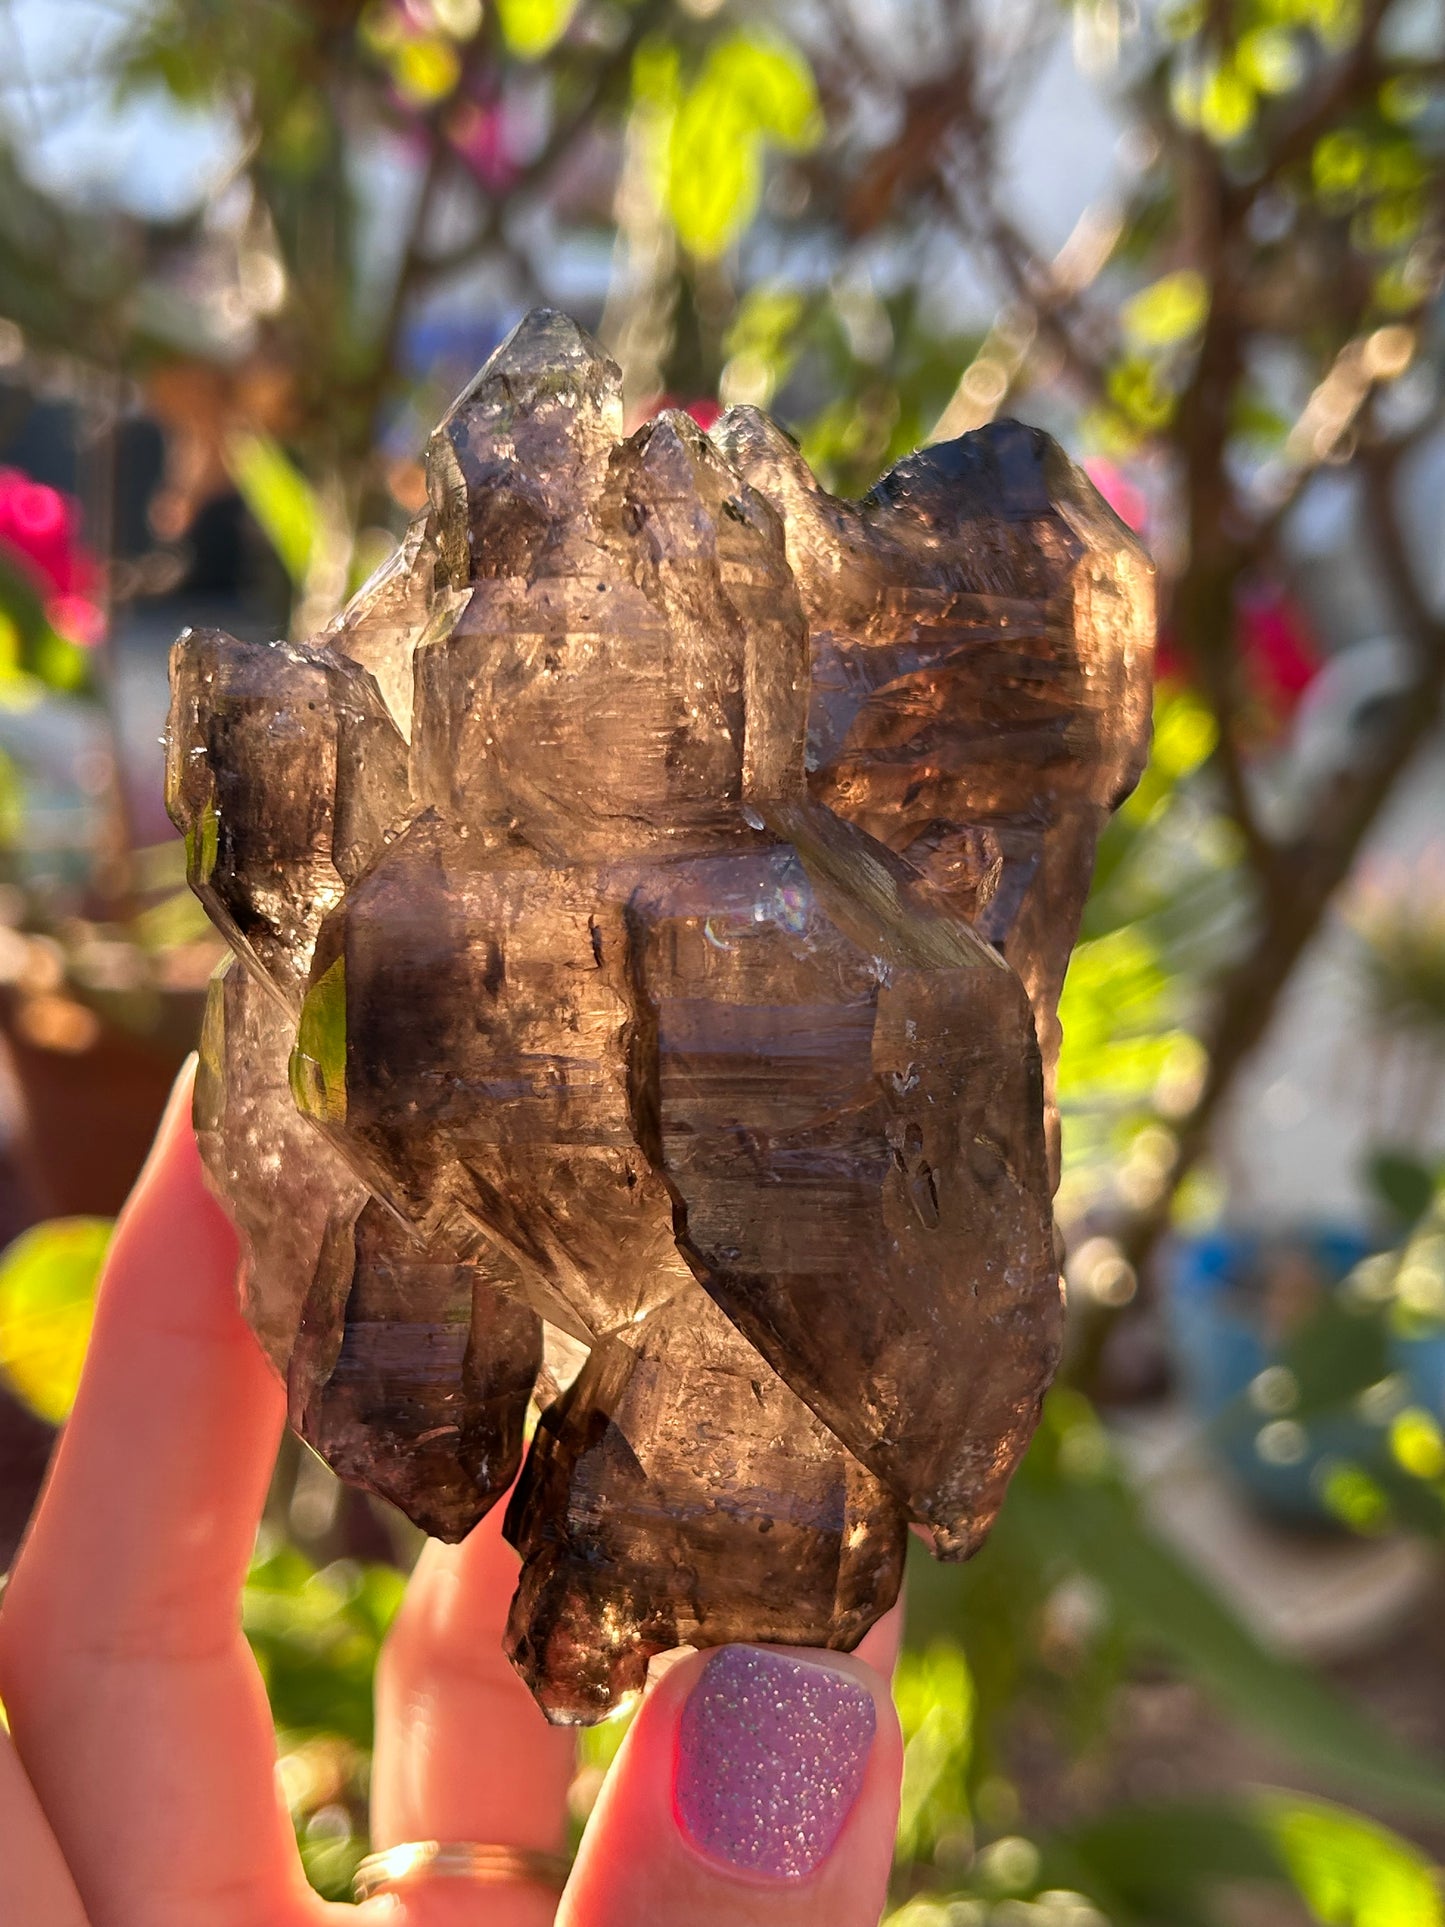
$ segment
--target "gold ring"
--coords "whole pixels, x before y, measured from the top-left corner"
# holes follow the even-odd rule
[[[523,1882],[561,1893],[570,1874],[572,1865],[565,1856],[535,1849],[488,1843],[460,1842],[443,1843],[434,1840],[402,1843],[364,1856],[353,1875],[353,1896],[359,1904],[378,1892],[416,1879],[433,1877],[463,1879],[488,1884]]]

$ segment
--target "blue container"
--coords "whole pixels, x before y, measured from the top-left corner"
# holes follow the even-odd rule
[[[1317,1473],[1323,1461],[1366,1459],[1378,1444],[1379,1430],[1350,1408],[1309,1416],[1302,1437],[1292,1427],[1288,1440],[1301,1455],[1283,1460],[1268,1453],[1272,1420],[1290,1417],[1287,1407],[1275,1414],[1250,1398],[1250,1387],[1268,1367],[1279,1364],[1287,1341],[1277,1336],[1292,1306],[1278,1303],[1281,1288],[1333,1292],[1356,1264],[1380,1248],[1380,1241],[1354,1229],[1312,1227],[1279,1234],[1224,1230],[1173,1241],[1166,1255],[1167,1318],[1178,1377],[1195,1410],[1209,1425],[1212,1445],[1252,1498],[1271,1513],[1303,1525],[1336,1521],[1318,1495]],[[1407,1378],[1411,1400],[1445,1417],[1445,1335],[1392,1340],[1389,1365]]]

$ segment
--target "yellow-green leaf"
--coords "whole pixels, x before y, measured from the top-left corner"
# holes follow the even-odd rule
[[[796,151],[815,145],[821,131],[818,99],[811,70],[799,51],[780,38],[737,35],[717,43],[709,58],[706,72],[718,86],[744,103],[755,127],[778,144]]]
[[[656,37],[648,37],[641,43],[634,58],[632,72],[632,87],[634,99],[657,111],[670,113],[675,110],[682,93],[681,58],[677,47]]]
[[[1204,277],[1195,270],[1184,269],[1163,276],[1124,303],[1121,318],[1125,332],[1139,346],[1152,349],[1169,348],[1187,339],[1203,325],[1209,307],[1209,290]]]
[[[1286,94],[1300,85],[1305,73],[1305,65],[1299,43],[1293,35],[1277,27],[1259,27],[1245,34],[1239,43],[1237,58],[1240,71],[1259,93],[1271,95]]]
[[[392,75],[399,93],[412,105],[423,108],[431,107],[451,94],[460,76],[462,59],[451,41],[440,35],[425,35],[403,41],[391,56]]]
[[[1171,389],[1160,380],[1155,363],[1139,353],[1125,356],[1110,369],[1107,379],[1108,396],[1133,426],[1147,433],[1157,432],[1172,420],[1176,398]]]
[[[1330,1927],[1441,1927],[1445,1914],[1430,1865],[1425,1856],[1393,1831],[1344,1808],[1290,1794],[1264,1794],[1258,1800],[1259,1823],[1269,1837],[1315,1920]]]
[[[1348,195],[1362,184],[1369,162],[1369,150],[1364,140],[1352,130],[1340,129],[1327,134],[1316,144],[1312,158],[1312,174],[1317,189],[1328,197],[1335,198]]]
[[[756,127],[749,122],[736,99],[701,83],[688,94],[674,120],[669,156],[668,209],[681,240],[690,251],[704,260],[715,257],[747,226],[757,208],[761,185],[761,142]]]
[[[497,13],[503,36],[509,49],[523,59],[535,60],[547,53],[565,32],[576,9],[577,0],[497,0]]]
[[[1236,68],[1223,66],[1207,80],[1201,95],[1199,121],[1202,130],[1211,141],[1223,146],[1248,130],[1254,116],[1256,97],[1254,87]]]
[[[756,211],[761,190],[763,149],[768,142],[799,152],[817,141],[821,127],[816,90],[808,64],[794,48],[778,38],[735,34],[712,46],[694,83],[676,100],[667,152],[666,195],[668,209],[682,242],[700,258],[716,257],[745,229]],[[645,72],[635,69],[634,87],[660,106],[677,85],[676,70],[654,60]]]
[[[67,1416],[72,1405],[89,1336],[96,1285],[113,1228],[110,1219],[77,1217],[47,1221],[21,1234],[0,1256],[0,1370],[20,1397],[42,1418],[57,1424]]]
[[[1304,11],[1317,34],[1327,47],[1337,49],[1347,46],[1356,38],[1361,24],[1359,0],[1307,0]]]
[[[304,582],[315,547],[319,523],[319,513],[314,490],[274,439],[254,432],[237,432],[228,438],[225,451],[228,471],[248,510],[267,537],[293,583]]]

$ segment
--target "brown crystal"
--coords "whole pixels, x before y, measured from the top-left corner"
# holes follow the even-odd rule
[[[289,1366],[290,1415],[297,1432],[344,1478],[391,1501],[427,1532],[448,1541],[460,1540],[510,1487],[520,1466],[527,1409],[542,1358],[541,1321],[498,1283],[506,1262],[484,1249],[466,1263],[434,1255],[381,1203],[372,1199],[352,1222],[332,1219]]]
[[[473,1234],[466,1264],[437,1258],[383,1206],[295,1106],[287,1077],[296,1024],[268,986],[233,958],[216,974],[209,989],[196,1083],[195,1120],[204,1167],[244,1238],[241,1305],[271,1363],[288,1383],[295,1427],[339,1473],[392,1501],[434,1536],[459,1540],[510,1486],[520,1462],[524,1421],[541,1358],[542,1328],[536,1317],[493,1282],[504,1261]]]
[[[323,641],[370,673],[401,735],[410,738],[413,701],[413,656],[423,641],[447,634],[470,599],[466,589],[455,589],[447,582],[428,516],[414,522],[399,546],[361,587],[335,622],[324,632]]]
[[[603,1717],[642,1688],[649,1658],[683,1644],[707,1646],[736,1640],[798,1642],[826,1634],[826,1644],[849,1649],[898,1592],[906,1534],[902,1514],[887,1492],[784,1385],[695,1283],[689,1281],[654,1315],[595,1346],[571,1390],[544,1414],[505,1525],[525,1564],[507,1632],[507,1650],[551,1718],[581,1724]]]
[[[753,411],[733,411],[713,440],[673,413],[622,439],[619,374],[574,324],[541,310],[525,320],[451,409],[428,446],[429,511],[319,644],[252,649],[207,634],[177,644],[169,790],[201,897],[252,972],[269,1021],[263,1109],[245,1096],[257,1074],[228,1026],[210,1110],[267,1121],[289,1148],[284,1178],[239,1120],[212,1167],[260,1253],[249,1311],[290,1377],[293,1421],[338,1470],[449,1537],[467,1529],[510,1480],[533,1385],[546,1404],[507,1522],[524,1562],[507,1647],[552,1718],[595,1719],[638,1685],[652,1653],[739,1637],[850,1646],[896,1593],[906,1516],[954,1557],[980,1542],[1033,1427],[1061,1330],[1038,1028],[1051,1072],[1057,996],[1102,821],[1136,774],[1147,714],[1148,568],[1137,546],[1048,439],[1009,423],[910,458],[858,506],[824,495],[787,439]],[[321,1174],[291,1230],[274,1227],[299,1167]],[[541,1364],[548,1355],[588,1353],[570,1385]]]
[[[239,956],[287,997],[300,996],[320,920],[381,848],[389,829],[408,815],[406,745],[392,724],[373,679],[348,659],[320,646],[241,643],[218,631],[186,631],[172,653],[172,695],[167,738],[167,806],[186,838],[189,884]]]
[[[1135,786],[1147,752],[1154,624],[1153,569],[1141,545],[1052,438],[1010,419],[907,457],[859,503],[839,501],[822,491],[793,443],[757,410],[739,407],[723,415],[714,435],[746,478],[772,501],[785,521],[789,562],[809,621],[811,653],[808,761],[810,794],[905,857],[948,907],[998,947],[1029,989],[1045,1068],[1052,1170],[1057,1184],[1057,1122],[1051,1096],[1059,1045],[1058,998],[1090,883],[1097,839],[1108,816]]]
[[[298,1112],[289,1092],[288,1069],[296,1025],[270,988],[233,958],[211,979],[199,1053],[194,1110],[199,1147],[210,1181],[229,1208],[243,1239],[242,1305],[255,1334],[278,1373],[285,1378],[307,1294],[311,1290],[329,1223],[351,1223],[364,1205],[367,1192],[342,1159]]]

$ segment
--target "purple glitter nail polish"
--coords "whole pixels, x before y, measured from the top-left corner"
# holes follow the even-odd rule
[[[710,1658],[682,1711],[675,1787],[677,1811],[683,1830],[703,1852],[733,1867],[780,1879],[797,1879],[812,1873],[830,1853],[859,1792],[876,1729],[875,1703],[867,1689],[841,1673],[783,1655],[744,1646],[723,1648]]]

